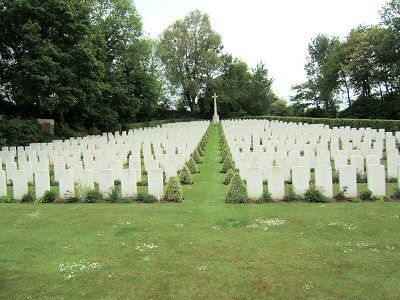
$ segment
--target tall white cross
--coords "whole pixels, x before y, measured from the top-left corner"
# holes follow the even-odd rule
[[[217,115],[217,102],[216,101],[218,96],[217,96],[215,92],[213,96],[214,102],[214,115]]]

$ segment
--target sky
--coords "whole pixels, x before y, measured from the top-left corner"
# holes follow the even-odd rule
[[[384,0],[250,0],[244,1],[240,0],[134,0],[137,11],[142,18],[143,28],[146,34],[153,38],[157,38],[167,27],[179,19],[183,19],[190,11],[197,9],[209,15],[212,28],[221,35],[225,53],[229,53],[247,63],[250,68],[254,68],[262,60],[269,72],[269,76],[273,78],[273,90],[279,96],[288,100],[294,93],[290,87],[306,81],[304,66],[307,55],[307,49],[309,42],[319,34],[325,34],[345,39],[351,29],[361,24],[366,25],[378,24],[380,20],[379,10],[388,1]]]

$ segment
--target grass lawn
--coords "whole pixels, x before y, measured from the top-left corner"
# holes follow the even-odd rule
[[[326,299],[398,299],[400,292],[400,202],[372,203],[286,204],[278,203],[259,205],[224,205],[226,189],[222,184],[224,175],[219,173],[218,126],[213,126],[210,141],[207,146],[203,163],[193,185],[184,188],[185,202],[180,204],[10,204],[0,204],[0,299],[30,298],[34,299],[53,298],[115,299],[124,298],[147,299],[234,299],[253,298],[296,299],[303,298]]]

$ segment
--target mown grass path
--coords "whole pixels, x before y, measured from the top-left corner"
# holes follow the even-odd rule
[[[219,125],[211,125],[210,136],[203,158],[203,163],[199,165],[200,174],[195,175],[195,183],[190,187],[185,189],[185,199],[187,199],[194,204],[204,206],[205,209],[208,209],[210,204],[220,203],[224,201],[226,191],[226,187],[220,185],[224,179],[224,174],[220,173],[221,170],[219,144]]]
[[[218,126],[213,125],[202,165],[193,185],[184,187],[185,202],[181,203],[139,204],[0,204],[0,299],[306,299],[397,299],[400,292],[400,242],[399,238],[400,218],[400,203],[330,203],[326,204],[288,203],[228,205],[224,203],[226,188],[222,183],[224,175],[220,173],[218,134]]]

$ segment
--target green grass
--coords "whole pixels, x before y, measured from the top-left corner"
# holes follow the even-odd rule
[[[399,237],[400,215],[400,202],[372,203],[284,204],[286,203],[231,205],[223,204],[227,188],[222,184],[224,175],[220,173],[218,138],[218,126],[212,126],[212,135],[193,185],[184,187],[184,202],[180,204],[49,204],[0,204],[0,299],[26,298],[107,299],[131,298],[140,299],[241,299],[245,298],[296,299],[306,298],[323,299],[397,299],[400,292],[400,241]],[[98,263],[100,268],[80,270],[74,269],[74,277],[67,279],[72,270],[60,271],[60,264],[78,263],[84,259],[83,265]],[[283,225],[272,225],[273,218],[285,221]]]

